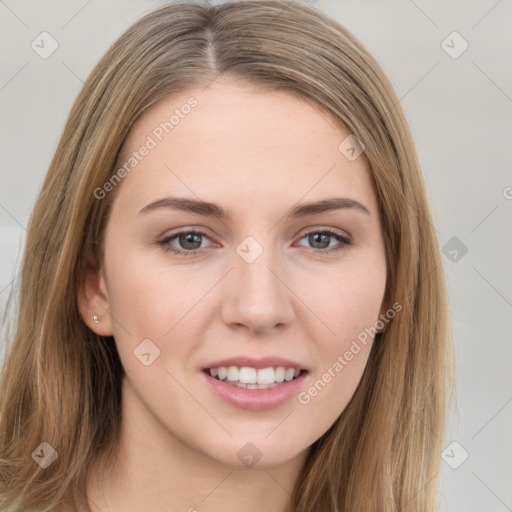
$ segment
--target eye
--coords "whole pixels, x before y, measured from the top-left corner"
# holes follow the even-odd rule
[[[175,233],[159,241],[158,244],[162,247],[165,252],[172,252],[177,254],[190,255],[194,255],[202,252],[201,248],[202,244],[201,238],[204,237],[209,238],[206,233],[194,230],[188,230]],[[175,239],[179,247],[177,247],[171,243]]]
[[[329,253],[343,249],[351,245],[352,243],[351,239],[344,235],[330,229],[323,229],[321,230],[311,231],[305,234],[300,240],[307,238],[308,243],[312,245],[311,249],[315,252],[324,254]],[[331,245],[331,242],[335,242],[334,246]],[[336,240],[338,241],[338,245],[336,245]]]
[[[203,252],[203,237],[210,239],[207,234],[201,231],[195,230],[185,230],[169,235],[156,243],[162,247],[164,251],[187,256],[199,254]],[[352,244],[351,239],[344,235],[330,229],[323,229],[309,232],[302,236],[300,240],[306,239],[312,245],[311,250],[318,253],[326,254],[346,248]],[[330,242],[335,242],[333,246]]]

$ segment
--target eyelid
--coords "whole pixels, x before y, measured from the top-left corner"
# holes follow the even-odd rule
[[[342,237],[348,241],[352,242],[352,236],[346,231],[328,226],[317,226],[309,226],[305,228],[297,236],[298,238],[300,235],[300,239],[309,234],[319,232],[328,232],[335,235]]]

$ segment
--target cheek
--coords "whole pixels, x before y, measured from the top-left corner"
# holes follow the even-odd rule
[[[309,294],[309,300],[313,310],[320,312],[321,320],[330,328],[322,330],[323,336],[316,336],[316,350],[319,355],[319,361],[306,389],[298,398],[300,403],[321,412],[326,422],[333,422],[345,408],[356,389],[364,371],[376,332],[376,323],[379,318],[386,283],[385,263],[376,262],[372,269],[352,267],[350,272],[338,272],[336,277],[324,281],[323,294]]]
[[[340,341],[344,342],[355,337],[366,328],[373,326],[378,318],[382,303],[385,284],[385,279],[379,275],[372,273],[364,273],[351,276],[338,285],[337,289],[332,290],[332,307],[329,311],[335,325],[334,329],[340,337]]]
[[[122,325],[117,327],[118,330],[124,328],[135,336],[149,336],[161,337],[169,331],[182,318],[187,315],[188,319],[196,313],[193,308],[215,282],[214,277],[202,279],[194,279],[192,274],[170,266],[156,265],[140,254],[135,251],[127,251],[125,256],[111,259],[109,275],[109,300],[113,317]]]
[[[360,262],[356,265],[346,265],[327,274],[317,274],[301,285],[302,296],[311,310],[318,313],[318,317],[324,325],[321,330],[325,334],[321,339],[326,341],[322,348],[329,347],[338,350],[342,348],[361,332],[374,325],[378,319],[381,308],[385,289],[386,277],[385,263],[378,260],[372,264]]]
[[[201,341],[201,333],[205,333],[202,325],[208,318],[209,298],[208,293],[219,279],[213,270],[202,272],[187,270],[166,263],[165,257],[159,256],[158,261],[148,261],[147,255],[134,249],[124,248],[119,244],[106,261],[108,268],[108,285],[110,306],[117,349],[126,372],[133,378],[137,375],[145,376],[139,385],[149,384],[150,388],[148,392],[152,393],[159,384],[158,378],[168,381],[170,377],[162,371],[167,368],[177,377],[182,379],[189,369],[188,363]],[[156,354],[157,356],[150,365],[151,372],[144,372],[144,359],[139,356],[149,353],[150,362]]]

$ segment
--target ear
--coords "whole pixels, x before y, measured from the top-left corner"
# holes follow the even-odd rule
[[[78,292],[78,306],[83,319],[87,326],[95,333],[102,336],[113,336],[113,330],[110,312],[110,305],[104,272],[99,266],[93,256],[90,253],[87,257],[86,272]]]

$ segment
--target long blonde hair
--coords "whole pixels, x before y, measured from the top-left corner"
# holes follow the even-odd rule
[[[108,462],[116,454],[121,415],[121,385],[124,372],[112,338],[98,336],[85,325],[78,308],[77,295],[85,274],[87,253],[102,262],[103,237],[113,194],[99,201],[93,192],[111,178],[123,142],[142,111],[171,93],[184,91],[191,86],[207,85],[219,75],[229,75],[269,90],[284,89],[316,104],[365,144],[365,155],[376,187],[385,242],[388,273],[386,299],[401,304],[402,310],[376,338],[363,377],[351,401],[332,427],[313,445],[290,498],[292,512],[433,512],[437,502],[437,481],[445,424],[445,411],[452,371],[448,307],[441,257],[421,171],[409,129],[395,93],[377,62],[345,28],[317,9],[299,3],[274,0],[233,1],[212,7],[190,3],[173,3],[154,10],[129,28],[111,47],[90,74],[73,105],[32,214],[28,230],[15,311],[15,323],[2,370],[0,389],[0,504],[1,510],[78,510],[84,506],[86,474],[93,461]],[[33,461],[32,452],[44,441],[57,451],[58,459],[45,470]]]

